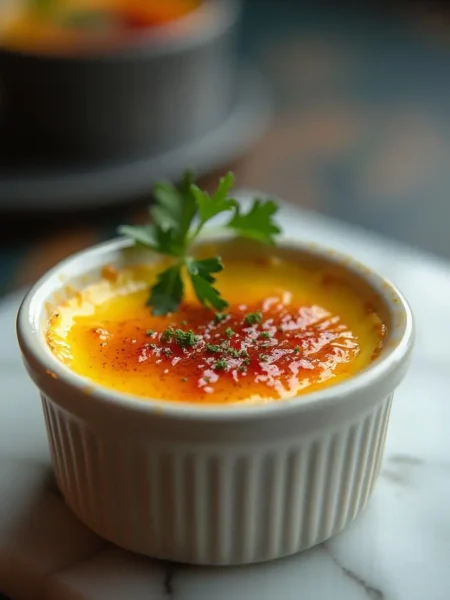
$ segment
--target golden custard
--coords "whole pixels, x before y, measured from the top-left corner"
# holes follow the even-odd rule
[[[374,309],[365,298],[342,279],[333,275],[325,268],[313,271],[296,263],[277,260],[243,260],[229,259],[217,279],[217,286],[230,304],[226,313],[217,315],[199,305],[188,285],[185,301],[178,312],[164,317],[152,315],[146,303],[149,285],[153,283],[161,265],[131,267],[118,272],[105,268],[103,278],[60,306],[50,319],[47,336],[49,346],[57,357],[74,371],[103,386],[142,397],[196,403],[262,402],[301,394],[339,382],[367,367],[380,351],[385,333],[385,327]]]

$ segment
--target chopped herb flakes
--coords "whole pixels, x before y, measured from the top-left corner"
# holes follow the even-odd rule
[[[229,320],[229,326],[217,328],[215,323],[209,320],[206,326],[200,324],[198,331],[178,328],[174,325],[167,327],[159,336],[160,342],[156,344],[148,343],[144,346],[154,349],[154,355],[169,358],[176,356],[172,363],[174,368],[185,357],[191,360],[204,360],[200,368],[213,370],[219,376],[225,376],[229,374],[252,375],[253,367],[257,370],[267,368],[272,361],[276,365],[281,357],[277,354],[272,355],[270,351],[281,343],[285,344],[286,333],[281,340],[275,335],[280,326],[276,322],[272,328],[271,321],[264,322],[265,315],[260,309],[253,312],[236,314],[220,313],[214,317],[215,321]],[[302,345],[290,345],[290,350],[281,356],[283,360],[289,356],[292,361],[298,360]],[[180,381],[184,382],[188,381],[188,377],[182,377],[187,371],[180,371]],[[203,376],[203,386],[214,379]],[[254,330],[245,330],[250,323],[254,326]],[[178,322],[182,324],[193,321],[184,319]],[[147,330],[147,334],[153,334],[155,330]],[[299,340],[292,340],[292,344]],[[169,346],[163,344],[169,342]]]
[[[154,334],[154,330],[153,329],[149,329],[146,331],[146,335],[148,336],[152,336]]]
[[[214,368],[216,370],[223,370],[227,369],[228,365],[227,361],[224,359],[220,359],[215,363]]]
[[[227,313],[221,312],[217,312],[214,317],[214,321],[218,324],[224,321],[227,317]]]
[[[214,353],[217,353],[221,351],[222,349],[220,346],[211,344],[207,344],[206,347],[207,351]]]
[[[162,334],[160,339],[162,343],[170,342],[174,340],[176,344],[182,348],[193,347],[198,341],[198,336],[191,330],[186,332],[180,329],[175,330],[171,327],[168,327]]]
[[[257,312],[247,314],[245,317],[244,322],[249,325],[254,325],[260,323],[262,320],[262,313],[259,311],[255,311]]]
[[[220,345],[214,344],[206,344],[206,351],[213,353],[221,353],[225,356],[228,356],[236,359],[244,357],[248,357],[248,352],[245,348],[240,350],[230,347],[230,344],[228,340],[224,340]]]
[[[161,338],[161,342],[165,343],[171,340],[175,334],[175,333],[172,327],[169,327],[162,333]]]
[[[198,336],[191,330],[184,332],[181,329],[177,329],[175,333],[176,343],[181,347],[191,347],[196,344],[198,340]]]
[[[228,348],[226,351],[227,354],[234,358],[239,358],[240,356],[240,351],[237,350],[232,348]]]

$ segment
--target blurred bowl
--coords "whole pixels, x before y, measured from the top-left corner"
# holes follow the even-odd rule
[[[231,111],[236,91],[235,37],[239,14],[239,3],[235,0],[205,0],[196,10],[172,23],[152,29],[124,45],[68,54],[21,51],[0,47],[0,80],[4,97],[2,104],[3,139],[16,148],[61,159],[84,161],[111,159],[161,153],[188,143],[220,125]]]
[[[125,156],[116,160],[93,161],[89,164],[68,162],[62,164],[43,156],[13,156],[10,151],[6,154],[0,147],[0,212],[23,211],[29,216],[31,211],[35,212],[74,211],[94,209],[147,197],[154,184],[163,179],[177,181],[187,167],[195,172],[198,177],[230,164],[246,154],[261,137],[267,128],[271,112],[271,97],[264,78],[252,65],[242,65],[238,70],[236,99],[229,115],[221,124],[191,142],[162,153],[129,158]]]

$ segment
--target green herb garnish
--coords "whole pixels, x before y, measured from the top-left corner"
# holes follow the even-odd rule
[[[270,333],[266,331],[259,333],[259,337],[263,339],[270,339],[272,337]]]
[[[234,358],[248,357],[248,352],[245,350],[238,350],[234,348],[230,347],[229,340],[224,340],[221,345],[206,344],[206,350],[212,353],[221,353],[226,356],[230,356]]]
[[[152,336],[154,334],[154,330],[152,329],[148,329],[146,332],[146,336]]]
[[[206,348],[209,352],[216,353],[220,352],[223,349],[218,345],[208,344],[207,343]]]
[[[169,183],[159,183],[154,188],[155,205],[150,208],[152,223],[142,226],[121,226],[119,232],[131,238],[135,242],[171,259],[172,264],[160,273],[155,284],[152,286],[147,303],[155,315],[163,315],[177,311],[184,297],[183,273],[188,275],[198,301],[204,306],[218,311],[216,318],[229,305],[215,287],[216,275],[223,267],[220,257],[215,256],[198,260],[192,253],[192,246],[209,222],[218,215],[231,212],[231,216],[224,226],[225,230],[233,232],[238,236],[255,240],[267,244],[273,244],[275,236],[281,233],[273,218],[278,209],[275,201],[255,199],[247,212],[243,212],[238,202],[229,196],[234,180],[233,174],[229,173],[219,181],[218,189],[211,195],[199,189],[194,183],[191,174],[187,173],[178,188]]]
[[[175,332],[172,327],[168,327],[161,335],[160,341],[164,343],[169,341],[174,337],[175,333]]]
[[[224,359],[219,359],[215,364],[213,368],[216,370],[225,370],[228,366],[228,364],[226,360]]]
[[[225,331],[225,335],[229,338],[231,338],[235,333],[231,327],[228,327]]]
[[[215,322],[218,324],[222,322],[227,319],[227,314],[223,312],[217,312],[214,317]]]
[[[169,342],[174,340],[178,346],[182,347],[182,348],[194,346],[198,340],[198,336],[191,330],[186,332],[180,329],[173,330],[173,327],[168,327],[161,335],[160,341],[163,343]]]
[[[226,351],[227,354],[234,358],[238,358],[241,356],[239,351],[233,348],[228,348]]]
[[[245,324],[254,325],[260,323],[262,319],[262,313],[259,311],[255,311],[257,312],[247,314],[244,319]]]
[[[178,328],[175,332],[175,339],[177,344],[181,347],[191,347],[196,344],[198,340],[198,336],[191,330],[185,332]]]
[[[268,355],[262,354],[259,357],[260,361],[264,362],[268,362],[270,357]]]

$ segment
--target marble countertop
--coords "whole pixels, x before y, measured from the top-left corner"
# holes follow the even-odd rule
[[[167,564],[132,555],[109,545],[84,528],[66,508],[52,477],[40,401],[22,366],[15,339],[14,320],[21,294],[5,300],[0,307],[0,385],[2,392],[0,407],[0,590],[14,600],[109,600],[113,599],[156,600],[171,598],[182,600],[275,600],[448,600],[450,592],[450,511],[448,501],[450,494],[450,404],[448,400],[450,385],[450,361],[448,308],[450,300],[450,267],[436,259],[368,233],[286,206],[282,219],[286,233],[317,241],[353,254],[394,281],[410,300],[417,322],[417,345],[411,371],[395,396],[382,472],[368,508],[349,528],[328,542],[305,553],[275,562],[242,568],[199,568]]]

